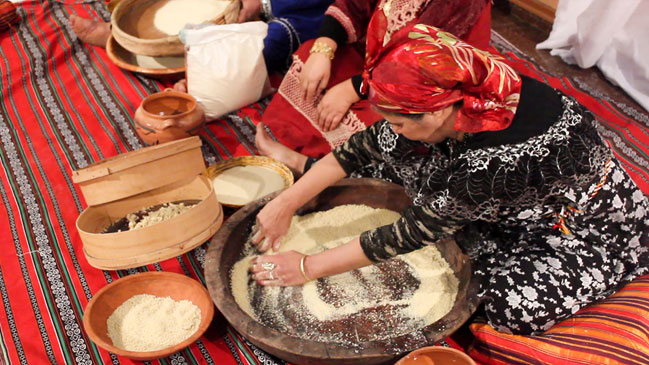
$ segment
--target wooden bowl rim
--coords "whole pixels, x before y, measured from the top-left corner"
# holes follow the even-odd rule
[[[112,31],[118,33],[120,37],[136,42],[147,45],[169,44],[180,43],[179,35],[172,35],[167,37],[163,37],[155,39],[145,39],[134,36],[119,28],[118,23],[118,16],[120,16],[124,13],[128,12],[127,6],[139,0],[121,0],[116,6],[111,14]],[[229,1],[231,4],[226,7],[223,12],[213,19],[209,20],[203,23],[215,23],[215,24],[224,19],[228,12],[235,11],[239,11],[240,6],[234,6],[233,2],[238,4],[239,0],[220,0],[223,1]],[[159,1],[157,0],[149,0],[152,1]]]
[[[240,156],[220,161],[211,165],[206,169],[205,176],[209,178],[210,182],[219,175],[228,169],[239,166],[260,166],[267,167],[277,172],[284,179],[284,188],[290,187],[294,182],[294,175],[287,165],[275,159],[265,156]],[[235,208],[239,208],[247,204],[230,204],[219,202],[224,206]]]
[[[178,344],[164,349],[154,351],[142,352],[124,350],[116,347],[111,343],[104,342],[90,324],[90,314],[96,302],[97,298],[101,298],[106,293],[115,288],[129,283],[136,280],[174,280],[183,282],[197,290],[213,304],[210,296],[205,286],[195,279],[181,274],[170,272],[154,271],[156,272],[149,272],[139,273],[122,277],[108,284],[95,293],[84,310],[83,326],[90,339],[100,347],[114,354],[136,360],[150,360],[165,357],[179,351],[188,346],[202,336],[211,323],[214,315],[214,305],[208,306],[207,313],[201,313],[201,321],[198,328],[195,333],[185,340]]]
[[[115,48],[120,47],[126,52],[132,54],[134,53],[121,46],[111,34],[108,39],[106,46],[106,51],[109,58],[114,64],[123,69],[129,71],[148,75],[165,76],[186,72],[186,66],[171,68],[147,68],[135,65],[127,62],[118,57]],[[185,57],[183,56],[146,56],[149,57]]]
[[[223,283],[219,275],[215,275],[217,284],[213,285],[206,279],[206,284],[210,293],[214,292],[212,298],[216,306],[229,323],[246,338],[263,349],[272,346],[268,343],[253,337],[262,335],[266,338],[278,340],[287,347],[282,350],[295,356],[308,356],[299,351],[306,345],[319,346],[329,354],[331,361],[356,359],[357,361],[364,360],[380,361],[383,363],[404,354],[390,353],[383,350],[382,341],[369,341],[361,344],[365,357],[360,359],[358,352],[351,348],[346,348],[341,345],[306,340],[287,335],[276,330],[265,326],[256,321],[243,311],[232,297],[226,297],[217,287],[231,284]],[[432,332],[436,327],[441,326],[440,332],[450,332],[445,326],[445,322],[455,320],[453,310],[456,306],[461,305],[468,309],[470,314],[475,312],[480,300],[477,295],[479,283],[476,277],[472,275],[466,286],[466,299],[465,303],[458,303],[457,298],[451,310],[437,321],[425,327],[425,334]],[[219,272],[223,250],[224,240],[234,227],[225,223],[212,239],[206,255],[206,277],[208,267],[217,267],[216,271]],[[281,192],[276,192],[247,204],[233,214],[228,220],[232,221],[237,218],[244,217],[270,201]],[[373,178],[350,178],[339,181],[336,185],[356,186],[366,184],[393,186],[400,186],[387,181]],[[393,339],[407,338],[410,334],[406,334]],[[467,264],[472,265],[467,255],[462,255],[467,259]],[[233,303],[233,311],[225,310]],[[470,317],[466,317],[463,322]]]

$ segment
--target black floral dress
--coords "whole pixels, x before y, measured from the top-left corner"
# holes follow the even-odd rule
[[[357,134],[332,152],[346,172],[383,178],[403,185],[414,204],[402,212],[402,218],[392,224],[361,234],[361,245],[369,259],[379,261],[429,245],[445,238],[454,238],[471,258],[475,274],[482,280],[481,294],[488,322],[497,330],[522,334],[540,333],[590,303],[602,299],[633,278],[649,272],[649,202],[617,161],[597,131],[597,124],[592,115],[574,100],[547,86],[524,77],[521,101],[513,124],[504,131],[479,133],[465,136],[462,142],[448,140],[434,145],[409,140],[396,134],[387,122],[380,122]]]

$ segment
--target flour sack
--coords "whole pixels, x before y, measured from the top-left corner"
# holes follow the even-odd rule
[[[180,37],[185,45],[186,53],[186,70],[188,93],[197,99],[204,109],[208,119],[213,119],[241,108],[257,101],[264,95],[264,87],[267,86],[268,75],[262,52],[264,45],[263,41],[267,33],[268,27],[266,23],[259,21],[238,24],[190,26],[184,28],[180,33]]]

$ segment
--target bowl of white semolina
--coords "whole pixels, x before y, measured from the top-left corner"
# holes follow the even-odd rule
[[[234,0],[121,0],[111,14],[112,35],[119,44],[133,54],[148,56],[180,56],[184,54],[184,46],[178,36],[179,31],[187,24],[200,24],[205,23],[224,24],[235,23],[238,19],[240,1]]]
[[[214,306],[205,287],[197,281],[184,275],[168,272],[146,272],[123,277],[105,286],[95,294],[84,310],[84,329],[90,339],[98,346],[114,354],[135,360],[144,361],[166,357],[185,348],[197,340],[208,329],[214,314]]]
[[[347,273],[319,279],[297,287],[260,287],[247,275],[245,259],[257,254],[248,243],[257,212],[277,194],[272,194],[241,208],[229,218],[212,240],[207,254],[205,267],[207,287],[217,308],[239,332],[255,345],[280,358],[293,363],[326,364],[392,364],[401,356],[420,347],[435,344],[457,330],[474,312],[478,304],[477,293],[478,283],[472,279],[470,261],[453,240],[445,241],[401,257]],[[411,204],[401,187],[378,179],[345,179],[321,193],[300,209],[281,245],[280,251],[294,249],[305,254],[311,254],[330,247],[336,239],[343,243],[361,231],[388,224],[399,218],[399,213]]]
[[[222,205],[233,208],[238,208],[265,196],[282,190],[292,185],[294,181],[294,177],[290,169],[284,164],[269,157],[261,156],[242,156],[228,159],[209,166],[206,171],[206,175],[211,181],[218,200]]]

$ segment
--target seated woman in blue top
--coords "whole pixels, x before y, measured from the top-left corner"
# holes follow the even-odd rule
[[[291,65],[292,55],[303,42],[316,36],[324,16],[325,11],[334,0],[311,0],[307,1],[295,0],[242,0],[242,8],[239,15],[238,23],[249,21],[263,20],[268,23],[268,33],[264,41],[265,46],[263,52],[264,57],[269,74],[275,72],[284,72]],[[82,42],[101,47],[105,46],[111,31],[109,22],[102,22],[80,17],[72,14],[69,19],[72,29]]]

